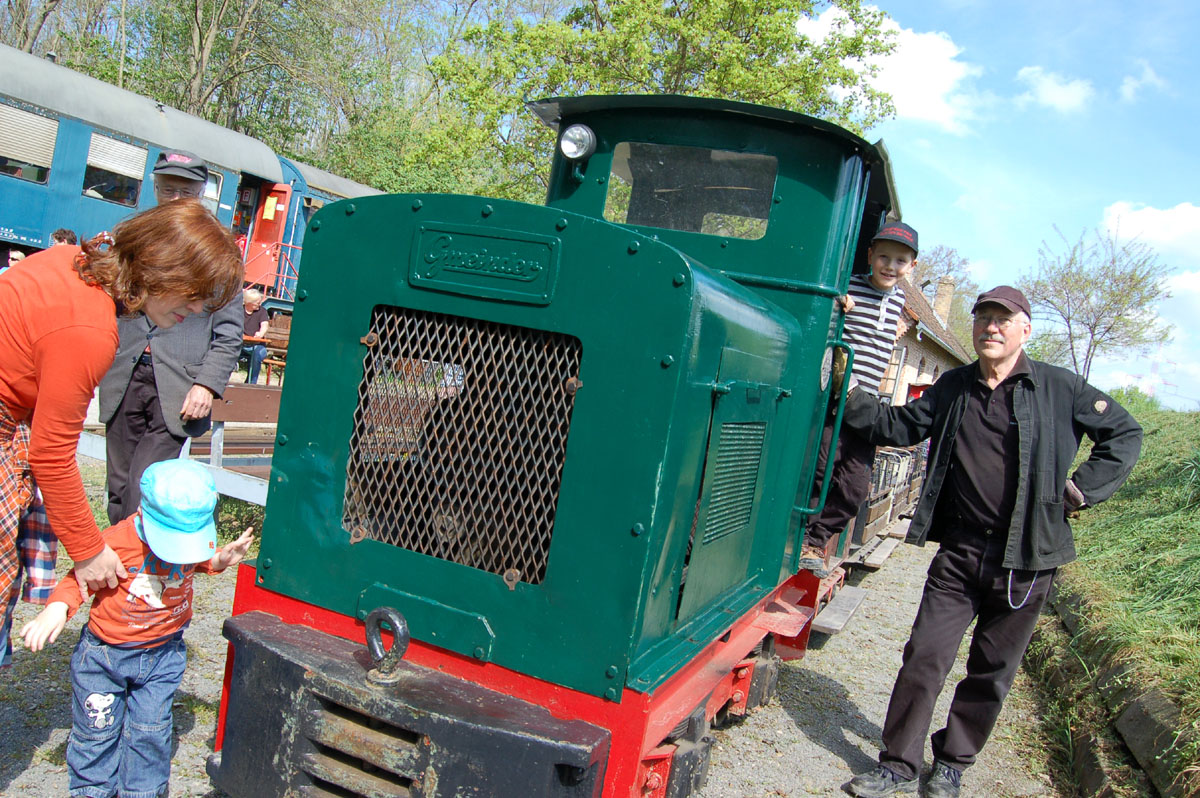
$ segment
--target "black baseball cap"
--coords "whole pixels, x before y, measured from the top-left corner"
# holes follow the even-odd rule
[[[206,162],[189,152],[174,150],[167,150],[160,153],[153,170],[153,175],[170,175],[200,182],[207,182],[208,176],[208,168]]]
[[[1021,291],[1011,286],[1001,285],[979,294],[977,300],[972,309],[972,314],[976,313],[981,305],[988,304],[997,304],[1014,313],[1022,312],[1027,316],[1031,317],[1030,304]]]
[[[907,246],[917,253],[918,251],[918,235],[916,230],[903,222],[896,221],[886,223],[875,235],[872,239],[872,243],[879,240],[890,240]]]

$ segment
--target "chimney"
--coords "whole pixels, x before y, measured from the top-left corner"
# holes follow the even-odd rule
[[[955,290],[955,284],[953,278],[944,275],[938,281],[934,298],[932,305],[934,313],[944,326],[948,321]]]

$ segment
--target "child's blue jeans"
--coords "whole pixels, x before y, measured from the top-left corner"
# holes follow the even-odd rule
[[[70,662],[73,692],[73,725],[67,749],[70,795],[91,798],[109,798],[119,793],[122,798],[156,798],[166,793],[169,780],[173,726],[172,709],[174,695],[181,681],[186,666],[186,648],[181,635],[153,648],[125,649],[112,646],[99,639],[85,625]]]

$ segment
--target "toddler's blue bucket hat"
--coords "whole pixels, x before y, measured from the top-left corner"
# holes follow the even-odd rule
[[[200,464],[184,459],[173,459],[152,464],[144,472],[141,481],[141,518],[146,544],[161,561],[176,564],[192,564],[210,559],[216,552],[216,531],[214,512],[218,497],[213,478]]]

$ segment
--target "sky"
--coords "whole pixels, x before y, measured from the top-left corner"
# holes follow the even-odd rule
[[[923,251],[939,244],[954,248],[969,261],[973,278],[984,288],[1015,281],[1035,268],[1043,245],[1059,252],[1086,232],[1111,233],[1152,246],[1167,269],[1171,297],[1158,307],[1160,323],[1172,325],[1171,343],[1136,356],[1104,359],[1093,366],[1089,381],[1105,390],[1133,384],[1175,409],[1200,410],[1200,270],[1200,68],[1200,4],[1192,0],[1121,0],[881,0],[875,5],[888,14],[897,45],[893,54],[880,60],[876,86],[892,94],[897,115],[867,132],[868,141],[883,138],[890,153],[904,220],[918,229]],[[828,24],[831,10],[816,25]]]

